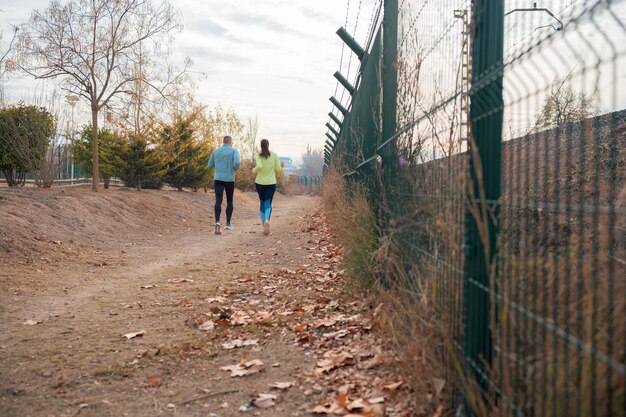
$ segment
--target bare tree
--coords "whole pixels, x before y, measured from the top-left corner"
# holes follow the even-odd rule
[[[549,94],[544,101],[542,108],[537,115],[536,120],[536,128],[545,129],[564,125],[568,123],[580,121],[596,114],[597,110],[594,105],[593,100],[589,98],[582,92],[575,92],[568,83],[569,76],[562,80],[556,79],[553,83]]]
[[[247,158],[253,160],[256,149],[256,142],[258,134],[259,123],[258,122],[258,115],[253,118],[248,116],[248,125],[245,133],[241,141],[242,154]]]
[[[26,61],[18,63],[21,69],[39,79],[62,78],[61,88],[86,100],[90,105],[92,118],[93,146],[93,190],[97,192],[99,185],[98,154],[98,116],[101,109],[109,107],[113,99],[120,95],[135,93],[136,83],[143,83],[158,91],[163,89],[163,85],[158,85],[159,79],[136,69],[137,51],[151,41],[155,51],[170,44],[174,33],[180,30],[179,16],[167,1],[137,0],[69,0],[65,2],[52,0],[47,9],[33,12],[20,35],[19,46]]]
[[[221,145],[223,137],[227,135],[235,138],[235,146],[240,147],[241,145],[240,141],[244,134],[244,125],[239,117],[232,107],[225,108],[218,104],[216,107],[205,112],[199,123],[200,124],[199,131],[200,136],[206,140],[210,144],[215,148]]]
[[[12,36],[5,50],[0,52],[0,103],[4,103],[4,88],[2,83],[7,72],[13,69],[14,65],[14,60],[10,58],[10,56],[14,48],[17,35],[19,28],[16,26],[12,26],[13,32]],[[0,42],[3,38],[4,33],[0,31]]]
[[[129,130],[138,135],[147,135],[154,127],[167,119],[168,115],[185,113],[194,110],[194,102],[192,94],[194,83],[187,71],[192,64],[190,59],[186,58],[181,68],[166,62],[170,56],[169,51],[161,51],[149,48],[143,43],[133,50],[135,56],[133,60],[137,77],[133,85],[133,93],[120,96],[109,108],[112,113],[112,123],[123,130]],[[153,86],[142,81],[143,79],[158,80],[162,88],[156,90]],[[153,59],[159,54],[159,60]]]
[[[324,159],[323,152],[319,149],[312,149],[309,144],[306,151],[302,155],[302,168],[306,176],[321,176],[323,171]]]

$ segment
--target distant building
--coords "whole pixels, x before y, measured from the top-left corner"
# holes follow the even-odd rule
[[[298,175],[300,171],[298,167],[294,165],[293,160],[292,158],[288,157],[279,157],[281,164],[286,175]]]

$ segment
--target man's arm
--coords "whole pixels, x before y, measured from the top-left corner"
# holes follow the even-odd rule
[[[212,152],[209,159],[208,166],[209,169],[215,167],[214,156],[214,152]]]
[[[233,166],[235,171],[239,169],[241,161],[239,151],[235,149],[234,152],[234,157]]]

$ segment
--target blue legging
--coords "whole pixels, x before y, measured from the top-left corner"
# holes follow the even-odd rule
[[[255,183],[257,194],[258,192],[260,203],[260,215],[261,221],[263,224],[266,220],[270,220],[272,209],[272,202],[273,198],[276,188],[276,184],[267,185],[263,185]]]

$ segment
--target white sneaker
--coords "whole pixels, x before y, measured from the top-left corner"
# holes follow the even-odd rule
[[[269,235],[270,233],[270,225],[269,220],[266,220],[263,225],[264,233],[264,235]]]
[[[227,223],[225,227],[228,230],[234,230],[234,228],[231,223]]]
[[[220,222],[216,222],[215,225],[215,234],[217,235],[221,235],[221,226]]]

